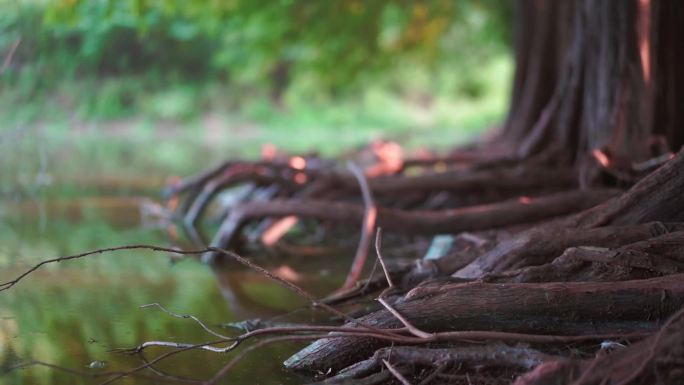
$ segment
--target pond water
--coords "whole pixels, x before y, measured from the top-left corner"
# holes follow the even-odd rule
[[[168,254],[134,250],[94,255],[83,259],[47,265],[9,290],[0,293],[0,384],[90,384],[103,382],[103,378],[93,379],[42,366],[32,366],[11,370],[15,366],[35,360],[91,374],[129,369],[141,364],[141,358],[109,352],[113,348],[128,348],[149,340],[197,343],[216,339],[190,320],[174,318],[155,308],[139,308],[143,304],[158,303],[177,313],[194,315],[224,333],[232,331],[217,328],[223,323],[257,317],[267,319],[304,307],[305,303],[286,289],[244,268],[232,267],[228,271],[215,272],[190,257],[173,262]],[[141,215],[141,203],[152,201],[161,186],[153,186],[147,191],[133,194],[111,193],[94,188],[95,193],[73,196],[27,195],[0,201],[0,280],[6,282],[41,260],[100,248],[136,243],[170,246],[165,230]],[[281,369],[281,362],[303,344],[280,344],[252,352],[220,383],[241,384],[281,384],[300,383],[302,379]],[[116,382],[123,384],[145,384],[166,383],[159,373],[186,379],[209,379],[233,356],[194,350],[177,355],[155,366],[158,373],[148,370],[141,372],[146,378],[127,377]],[[270,258],[258,260],[271,268],[289,272],[304,288],[320,296],[331,291],[340,284],[342,277],[331,276],[329,271],[344,271],[331,268],[329,260],[319,259]],[[152,347],[145,355],[149,359],[168,350]],[[347,263],[338,259],[333,263]]]

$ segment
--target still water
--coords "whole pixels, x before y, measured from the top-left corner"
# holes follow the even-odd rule
[[[192,314],[224,333],[235,332],[218,328],[223,323],[251,318],[268,319],[302,307],[305,303],[285,289],[252,272],[236,267],[217,273],[191,258],[175,260],[166,254],[135,250],[96,255],[83,259],[45,266],[11,289],[0,293],[0,384],[97,384],[103,381],[41,366],[32,366],[11,370],[15,366],[35,360],[90,374],[130,369],[143,363],[140,357],[111,353],[111,349],[132,347],[149,340],[195,343],[215,340],[190,320],[174,318],[155,308],[139,308],[144,304],[159,303],[175,313]],[[0,201],[0,280],[4,282],[16,276],[38,261],[100,248],[136,243],[170,246],[166,229],[146,217],[144,207],[154,200],[160,186],[153,186],[146,192],[110,194],[103,191],[73,197],[35,196]],[[302,379],[281,369],[281,362],[303,344],[283,344],[253,352],[220,383],[235,384],[283,384],[300,383]],[[201,380],[210,378],[233,356],[208,352],[193,351],[177,355],[141,373],[147,378],[125,378],[116,382],[122,384],[146,384],[165,383],[163,376]],[[342,280],[332,275],[331,260],[268,257],[257,261],[275,270],[285,271],[302,286],[319,296],[332,291]],[[152,348],[145,352],[148,359],[167,351],[161,348]]]

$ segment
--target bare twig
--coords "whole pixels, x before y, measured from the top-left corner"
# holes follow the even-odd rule
[[[377,257],[382,267],[389,287],[383,291],[378,297],[377,300],[393,315],[415,336],[420,338],[427,339],[433,338],[433,334],[427,333],[414,326],[384,299],[384,296],[386,292],[393,289],[394,285],[384,262],[381,251],[381,228],[377,228],[376,239],[375,245]]]
[[[349,160],[347,167],[357,180],[361,191],[364,203],[364,217],[358,247],[348,275],[343,286],[340,290],[345,290],[353,287],[360,278],[362,270],[367,258],[370,239],[377,220],[377,208],[375,204],[365,176],[358,166]]]
[[[377,258],[381,265],[386,278],[388,284],[388,288],[390,289],[395,287],[389,273],[381,253],[381,243],[382,229],[378,226],[376,234],[375,246]]]
[[[421,339],[432,339],[436,335],[429,333],[425,332],[421,330],[414,326],[385,300],[383,297],[379,297],[378,300],[383,306],[403,324],[412,334]]]
[[[318,300],[311,294],[294,284],[269,272],[269,271],[257,265],[245,258],[231,251],[214,247],[210,247],[200,250],[182,250],[151,245],[127,245],[117,247],[105,248],[79,254],[50,259],[40,262],[33,266],[13,280],[0,284],[0,291],[7,290],[15,285],[27,276],[38,269],[47,264],[52,263],[83,258],[90,255],[106,252],[124,250],[143,249],[173,253],[184,255],[201,254],[208,252],[215,252],[226,256],[255,271],[280,284],[303,298],[307,299],[314,307],[319,307],[334,315],[367,329],[385,335],[393,335],[393,333],[383,330],[361,323],[348,315]]]
[[[8,290],[27,276],[45,265],[52,263],[83,258],[90,255],[113,251],[141,249],[174,253],[185,255],[200,254],[208,250],[203,250],[185,251],[172,248],[161,247],[150,245],[127,245],[115,247],[98,249],[93,251],[45,260],[35,265],[25,272],[21,274],[13,280],[0,284],[0,291]]]
[[[392,374],[396,379],[402,383],[402,385],[411,385],[411,383],[396,369],[390,364],[388,360],[384,359],[382,359],[382,361],[387,368]]]
[[[185,349],[189,348],[210,351],[216,353],[226,353],[236,348],[239,342],[235,341],[231,341],[234,342],[228,346],[221,348],[210,345],[197,346],[197,344],[186,343],[165,341],[147,341],[131,349],[114,349],[113,352],[126,353],[138,353],[149,347],[155,346],[179,349]],[[212,344],[231,342],[230,338],[225,340],[212,342]]]
[[[157,307],[166,313],[174,317],[178,318],[187,319],[191,319],[201,326],[200,327],[209,333],[219,338],[230,339],[231,337],[226,336],[216,332],[212,330],[205,324],[194,315],[183,315],[174,313],[165,308],[159,303],[149,303],[151,304],[141,305],[140,308]]]
[[[0,374],[4,376],[13,371],[33,366],[42,366],[50,369],[83,377],[98,378],[108,376],[124,374],[126,372],[96,371],[97,372],[89,371],[77,370],[49,363],[37,360],[33,360],[25,362],[4,369]],[[137,373],[131,373],[134,377],[157,381],[174,382],[199,382],[194,380],[186,379],[158,378]]]
[[[161,370],[153,365],[150,365],[146,368],[151,371],[160,377],[167,379],[170,381],[178,382],[191,383],[202,383],[205,381],[199,379],[184,377],[177,375],[171,374]],[[141,352],[139,355],[142,362],[147,363],[150,361],[144,356]]]
[[[223,377],[238,363],[250,352],[270,344],[278,342],[307,340],[317,338],[327,338],[330,336],[326,334],[318,334],[320,335],[302,336],[283,336],[266,339],[258,342],[242,351],[231,360],[211,379],[204,384],[207,385],[214,385]]]
[[[192,350],[198,348],[202,346],[206,346],[221,343],[226,341],[211,341],[213,342],[208,342],[194,345],[176,350],[171,351],[160,355],[149,361],[145,362],[145,364],[139,366],[124,372],[107,373],[112,376],[113,376],[101,383],[100,385],[106,385],[114,382],[124,377],[132,375],[137,375],[136,373],[140,371],[150,367],[155,364],[169,357],[180,353],[186,351]]]
[[[419,384],[420,385],[427,385],[447,368],[447,364],[443,364],[439,366],[435,369],[435,370],[423,379]]]

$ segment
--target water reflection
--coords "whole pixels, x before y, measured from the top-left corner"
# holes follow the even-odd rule
[[[111,348],[131,347],[147,340],[162,340],[180,342],[200,342],[215,339],[189,320],[173,318],[156,308],[139,309],[140,305],[157,302],[174,312],[195,315],[213,326],[249,318],[268,318],[286,313],[303,305],[302,300],[266,278],[234,266],[214,271],[190,259],[172,263],[163,254],[141,251],[123,251],[45,267],[10,290],[0,294],[0,367],[2,372],[19,363],[36,360],[88,372],[125,370],[141,364],[140,358],[110,353]],[[5,281],[12,278],[39,260],[104,247],[134,243],[165,244],[165,229],[141,225],[141,204],[146,198],[99,197],[83,199],[54,199],[37,204],[29,201],[2,208],[5,213],[0,219],[0,248],[0,280]],[[300,383],[299,379],[281,370],[281,363],[297,346],[281,345],[260,350],[247,357],[223,382],[234,384],[277,384]],[[161,372],[192,379],[208,379],[224,365],[231,356],[198,351],[181,354],[155,366]],[[305,288],[320,294],[332,290],[340,279],[319,274],[330,261],[291,258],[287,260],[272,260],[269,267],[283,274],[296,274]],[[99,381],[36,366],[1,374],[1,384],[91,384]],[[161,379],[125,378],[121,384],[143,384],[164,383]],[[148,358],[160,354],[164,349],[149,349]],[[144,371],[145,376],[154,376],[153,371]]]

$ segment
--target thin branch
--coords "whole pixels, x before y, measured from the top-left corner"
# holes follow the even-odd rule
[[[386,301],[383,297],[378,297],[378,301],[393,315],[414,335],[419,338],[424,339],[432,339],[436,335],[429,333],[425,332],[412,325],[409,321],[388,303]]]
[[[50,369],[83,377],[97,378],[107,376],[124,374],[126,372],[108,372],[104,371],[90,372],[81,370],[77,370],[41,361],[37,360],[32,360],[30,361],[21,363],[7,368],[0,373],[4,376],[13,371],[33,366],[42,366]],[[167,382],[188,382],[193,381],[188,379],[180,379],[162,378],[154,377],[136,373],[135,374],[131,373],[134,377],[152,380],[159,380]]]
[[[155,364],[171,356],[178,354],[182,352],[209,345],[220,343],[225,341],[214,341],[195,345],[177,350],[173,350],[156,357],[150,361],[146,361],[145,364],[139,366],[130,370],[123,372],[115,373],[111,373],[107,374],[113,376],[101,383],[100,385],[106,385],[114,382],[124,377],[132,375],[137,375],[136,373],[140,371],[150,367]]]
[[[368,337],[384,339],[388,337],[390,341],[403,341],[408,337],[398,334],[409,330],[405,328],[391,329],[379,329],[380,333],[359,328],[353,328],[341,326],[322,326],[313,325],[309,326],[275,327],[260,329],[245,333],[236,337],[230,337],[217,341],[199,347],[195,344],[164,341],[147,341],[134,348],[114,349],[113,352],[128,353],[138,353],[149,347],[158,346],[179,349],[183,349],[195,347],[198,349],[206,350],[217,353],[227,353],[237,348],[240,344],[248,339],[270,334],[318,333],[317,336],[320,332],[335,333],[337,334],[328,334],[329,338],[347,336]],[[228,346],[223,348],[216,348],[209,345],[215,345],[221,343],[232,343]]]
[[[420,385],[427,385],[447,368],[447,364],[443,364],[439,366],[435,369],[435,370],[423,379],[419,384]]]
[[[210,351],[216,353],[226,353],[236,348],[238,344],[238,341],[233,341],[233,343],[226,347],[220,348],[209,345],[203,346],[197,346],[196,344],[165,341],[146,341],[135,348],[129,349],[113,349],[112,352],[129,353],[138,353],[149,347],[155,346],[179,349],[185,349],[190,348]],[[219,343],[230,342],[230,340],[223,340]],[[218,343],[220,342],[213,342]]]
[[[434,335],[423,331],[414,326],[385,300],[384,296],[387,291],[391,290],[395,287],[392,281],[383,259],[381,251],[381,235],[382,233],[381,228],[377,228],[376,239],[375,245],[377,257],[382,267],[389,287],[383,291],[378,297],[377,300],[393,315],[414,335],[417,337],[425,339],[429,339],[434,337]]]
[[[366,178],[361,169],[353,162],[349,161],[347,167],[357,180],[361,191],[364,204],[364,214],[360,238],[354,259],[351,266],[350,270],[345,282],[340,290],[345,290],[354,286],[361,276],[362,270],[367,258],[370,239],[377,220],[377,208],[375,204]]]
[[[210,251],[218,252],[233,259],[242,264],[250,268],[279,283],[304,298],[310,301],[313,306],[322,308],[329,312],[350,322],[375,332],[387,335],[392,335],[394,334],[360,322],[347,314],[340,311],[318,300],[315,297],[298,286],[278,276],[273,274],[261,267],[253,263],[247,259],[231,251],[214,247],[206,248]]]
[[[178,318],[187,319],[191,319],[201,326],[202,329],[218,338],[231,339],[231,337],[223,335],[210,329],[210,328],[195,316],[189,314],[183,315],[174,313],[165,308],[159,303],[151,303],[149,304],[141,305],[140,308],[157,307],[166,313],[174,317]]]
[[[27,276],[47,264],[82,258],[90,255],[113,251],[126,250],[143,249],[155,251],[159,251],[179,254],[184,255],[200,254],[208,250],[203,250],[185,251],[172,248],[161,247],[150,245],[125,245],[127,246],[122,246],[98,249],[93,251],[45,260],[35,265],[25,272],[23,273],[13,280],[0,284],[0,292],[11,288]]]
[[[167,379],[171,381],[189,383],[200,383],[200,384],[204,382],[204,380],[197,379],[185,377],[180,376],[167,373],[157,368],[153,365],[150,365],[146,368],[151,371],[160,377]],[[144,354],[140,353],[141,360],[145,363],[149,362]]]
[[[382,359],[382,361],[387,368],[394,377],[404,385],[411,385],[411,383],[396,369],[390,364],[388,360],[384,359]]]
[[[162,247],[151,245],[144,245],[138,244],[99,249],[88,252],[45,260],[36,264],[13,280],[0,284],[0,292],[11,288],[30,274],[47,264],[83,258],[87,256],[113,251],[142,249],[180,254],[181,255],[199,255],[208,252],[214,252],[222,254],[259,273],[289,289],[303,298],[307,299],[314,307],[319,307],[334,315],[356,324],[370,330],[384,334],[392,334],[368,325],[364,325],[347,314],[340,311],[327,304],[321,302],[312,295],[298,286],[282,278],[271,273],[267,270],[257,265],[245,258],[231,251],[214,247],[209,247],[199,250],[181,250],[173,248]]]
[[[266,339],[258,342],[242,351],[231,360],[211,379],[203,385],[214,385],[223,377],[238,363],[249,353],[252,351],[273,343],[287,341],[296,341],[323,338],[329,338],[329,335],[325,334],[318,334],[320,335],[302,336],[283,336]]]
[[[378,226],[376,234],[375,246],[377,257],[381,265],[387,281],[389,289],[396,287],[395,286],[391,278],[381,253],[381,243],[382,229]]]

